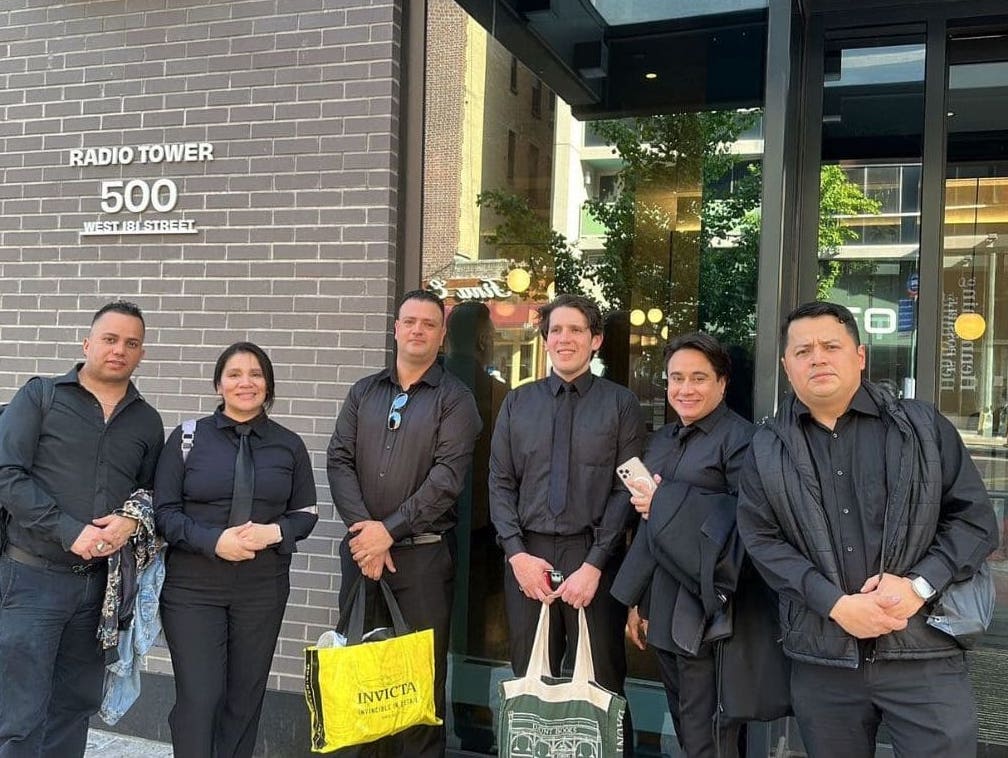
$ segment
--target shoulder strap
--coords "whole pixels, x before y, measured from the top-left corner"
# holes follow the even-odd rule
[[[185,419],[182,424],[181,451],[183,462],[185,462],[189,453],[193,446],[197,420],[195,419]]]
[[[42,385],[42,395],[40,408],[43,416],[50,410],[54,402],[55,388],[55,381],[50,377],[37,377]]]

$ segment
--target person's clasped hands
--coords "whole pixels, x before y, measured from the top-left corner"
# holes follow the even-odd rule
[[[280,542],[282,538],[279,525],[275,524],[257,524],[250,521],[242,524],[226,528],[221,534],[216,545],[215,552],[222,559],[235,562],[253,559],[257,552]]]

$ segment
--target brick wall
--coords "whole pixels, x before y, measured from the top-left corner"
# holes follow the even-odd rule
[[[5,400],[31,375],[63,373],[78,358],[91,313],[117,295],[139,302],[148,316],[147,355],[134,378],[141,391],[161,412],[169,430],[185,417],[210,412],[216,404],[209,376],[221,347],[246,338],[263,345],[276,365],[278,384],[274,417],[303,436],[313,456],[322,520],[294,562],[291,595],[270,686],[293,691],[301,687],[302,644],[336,622],[337,548],[342,528],[335,525],[326,483],[324,453],[340,401],[353,381],[386,363],[390,312],[395,292],[400,0],[252,0],[240,2],[181,0],[122,0],[59,2],[0,0],[0,399]],[[70,166],[71,149],[208,141],[214,160],[118,166]],[[102,214],[99,207],[102,181],[174,179],[179,204],[170,212]],[[81,236],[85,221],[189,218],[200,228],[195,235]],[[151,659],[153,670],[169,670],[165,655]],[[142,189],[136,188],[130,202],[142,200]]]
[[[468,156],[462,156],[464,115],[467,105],[465,84],[467,33],[466,14],[454,0],[427,0],[427,16],[426,75],[430,85],[425,90],[424,141],[423,278],[450,276],[454,256],[460,252],[460,194],[464,179],[458,175]]]

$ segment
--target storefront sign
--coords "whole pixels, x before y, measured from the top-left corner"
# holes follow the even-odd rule
[[[178,186],[173,178],[144,179],[140,178],[121,178],[100,181],[99,209],[110,216],[84,221],[80,232],[81,236],[177,234],[196,234],[198,230],[195,219],[177,217],[167,218],[152,214],[167,214],[175,210],[178,200]],[[135,146],[116,146],[70,149],[68,164],[72,167],[103,167],[164,164],[169,163],[205,163],[213,160],[213,144],[205,142],[150,144]],[[118,216],[122,213],[134,214],[125,218]]]
[[[977,389],[974,356],[974,344],[972,340],[963,339],[961,343],[959,366],[960,389],[973,391]],[[961,312],[966,313],[976,313],[977,302],[976,281],[973,277],[960,277],[958,281],[958,287],[961,293],[962,301]]]
[[[977,280],[972,276],[961,276],[954,269],[946,271],[945,290],[942,295],[939,364],[939,391],[950,394],[942,399],[942,411],[965,415],[974,413],[978,407],[979,377],[982,373],[982,352],[975,350],[975,341],[956,334],[957,323],[963,315],[976,313],[977,303]]]
[[[474,286],[449,287],[447,281],[442,279],[430,279],[427,285],[428,289],[442,299],[453,298],[457,301],[475,300],[479,301],[508,298],[513,294],[500,280],[486,279],[479,280],[479,284]]]
[[[847,306],[854,317],[862,316],[862,328],[865,333],[871,335],[882,335],[891,334],[897,331],[899,322],[898,314],[895,309],[886,307],[869,307],[863,309],[857,306]]]
[[[959,312],[958,298],[952,293],[946,291],[943,295],[941,322],[941,336],[939,384],[941,392],[950,392],[956,390],[956,360],[958,353],[958,341],[954,331],[954,324]]]

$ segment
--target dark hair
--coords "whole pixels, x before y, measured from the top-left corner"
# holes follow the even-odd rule
[[[703,354],[710,363],[714,370],[717,378],[723,378],[727,380],[731,371],[731,360],[728,352],[716,338],[704,332],[695,332],[678,336],[668,342],[663,352],[663,364],[666,369],[671,358],[676,352],[685,349],[695,350]]]
[[[791,323],[800,319],[832,316],[842,323],[857,347],[861,344],[857,323],[851,311],[844,306],[835,303],[823,301],[811,301],[798,306],[786,316],[781,328],[781,345],[786,347],[788,339],[788,333]]]
[[[146,328],[145,321],[140,307],[134,303],[126,300],[119,299],[106,304],[96,311],[91,321],[91,326],[107,313],[112,312],[136,318],[140,320],[144,333]]]
[[[487,305],[479,301],[465,301],[452,307],[448,314],[446,325],[448,346],[453,350],[463,353],[471,353],[475,351],[478,339],[485,333],[495,331],[490,311]]]
[[[551,313],[558,308],[563,307],[573,308],[581,312],[586,318],[592,336],[603,334],[603,321],[599,307],[595,302],[588,298],[580,295],[566,294],[560,294],[551,301],[538,309],[539,319],[539,329],[543,339],[548,336]]]
[[[268,411],[272,407],[275,396],[275,383],[273,366],[268,356],[262,348],[252,342],[236,342],[225,349],[218,357],[215,365],[213,377],[213,385],[216,392],[220,384],[225,366],[232,356],[241,353],[247,353],[255,356],[262,371],[266,386],[266,395],[263,408]]]
[[[396,311],[396,318],[398,319],[402,306],[406,302],[410,300],[417,300],[430,302],[436,305],[441,312],[443,321],[445,314],[445,308],[443,300],[430,290],[422,289],[415,289],[405,293],[399,302]]]

